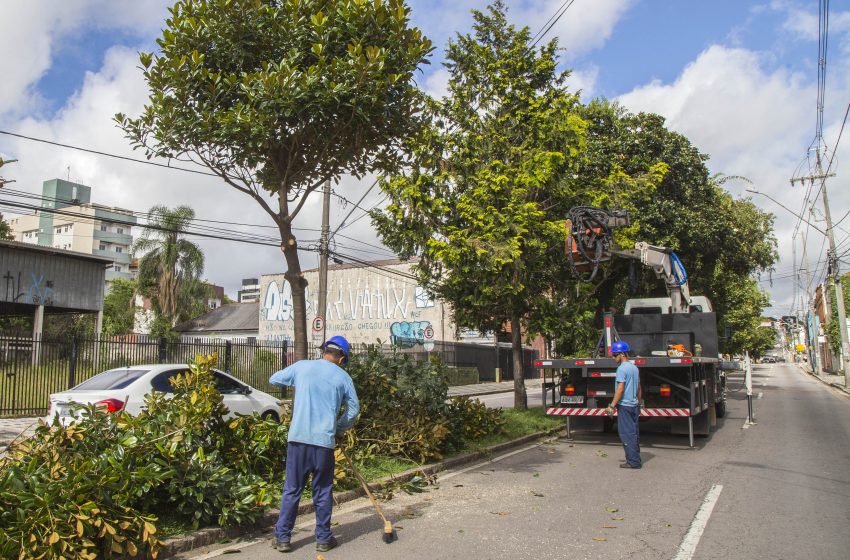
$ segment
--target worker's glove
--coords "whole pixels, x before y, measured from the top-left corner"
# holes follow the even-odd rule
[[[606,414],[609,416],[613,416],[615,411],[615,408],[612,406],[608,406],[606,409]]]

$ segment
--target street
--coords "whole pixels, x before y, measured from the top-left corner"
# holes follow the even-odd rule
[[[381,539],[381,525],[366,499],[342,505],[334,511],[335,532],[341,547],[323,554],[326,559],[438,559],[637,558],[655,559],[688,558],[795,558],[844,559],[850,547],[850,398],[804,374],[794,364],[755,365],[753,385],[756,425],[746,426],[746,398],[741,377],[730,377],[729,411],[712,437],[696,440],[696,449],[687,449],[687,437],[664,434],[661,425],[641,424],[644,468],[638,471],[617,468],[624,455],[616,435],[577,428],[572,441],[562,438],[531,445],[494,458],[491,462],[440,474],[437,484],[418,496],[399,495],[383,506],[397,527],[399,540],[387,546]],[[269,533],[181,556],[200,560],[225,554],[232,559],[272,559],[281,555],[269,547]],[[316,558],[311,515],[300,518],[291,559]]]

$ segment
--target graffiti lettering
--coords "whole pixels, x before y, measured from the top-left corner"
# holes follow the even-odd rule
[[[32,281],[28,289],[25,292],[22,280],[22,273],[18,272],[17,277],[7,270],[7,274],[3,278],[5,281],[5,288],[4,301],[30,303],[38,305],[52,305],[54,301],[53,295],[55,294],[54,281],[45,279],[43,274],[29,273]]]
[[[398,345],[408,347],[417,344],[421,344],[425,342],[425,332],[426,328],[433,328],[430,321],[418,321],[414,322],[396,322],[392,324],[390,330],[392,343]]]

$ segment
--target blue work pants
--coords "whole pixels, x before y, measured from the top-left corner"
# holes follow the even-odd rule
[[[315,508],[316,520],[315,536],[318,543],[327,543],[332,537],[330,527],[332,508],[332,490],[335,464],[334,449],[296,442],[289,442],[287,447],[286,472],[279,517],[275,527],[275,536],[278,541],[290,541],[300,501],[308,475],[312,474],[312,497]]]
[[[618,432],[625,451],[626,461],[630,466],[638,468],[642,466],[639,443],[639,430],[638,426],[639,410],[639,406],[633,406],[617,405],[618,417]]]

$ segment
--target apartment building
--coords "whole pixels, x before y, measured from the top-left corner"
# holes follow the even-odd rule
[[[95,255],[112,259],[115,265],[105,273],[107,282],[116,278],[133,278],[130,253],[133,241],[133,228],[137,223],[137,217],[128,210],[91,203],[91,187],[60,179],[51,179],[43,183],[41,208],[30,215],[14,217],[9,220],[15,240],[31,244]]]

